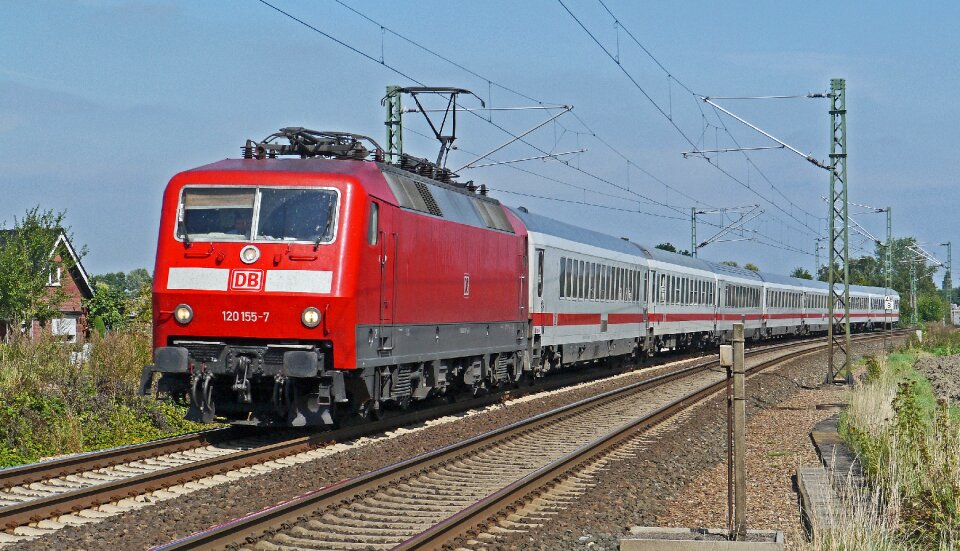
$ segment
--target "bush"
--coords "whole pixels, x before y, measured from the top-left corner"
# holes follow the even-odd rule
[[[912,367],[920,351],[908,349],[868,362],[868,379],[851,394],[850,405],[841,417],[840,431],[843,437],[859,455],[869,479],[882,505],[875,515],[889,531],[891,546],[877,548],[954,549],[960,542],[960,422],[953,416],[948,401],[937,399],[929,382]],[[958,335],[932,331],[922,345],[938,348],[955,341]]]
[[[95,333],[88,343],[65,343],[49,335],[33,339],[20,338],[0,346],[0,467],[32,462],[46,457],[135,443],[201,429],[206,426],[185,421],[183,408],[136,395],[141,367],[150,361],[150,338],[147,326],[136,325],[101,337]]]

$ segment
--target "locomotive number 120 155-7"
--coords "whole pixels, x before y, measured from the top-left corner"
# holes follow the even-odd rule
[[[243,311],[225,310],[222,313],[223,321],[228,322],[247,322],[252,323],[263,322],[267,322],[270,316],[270,312]]]

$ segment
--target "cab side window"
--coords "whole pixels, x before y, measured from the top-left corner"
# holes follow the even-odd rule
[[[378,241],[379,231],[379,205],[375,202],[371,202],[370,207],[368,225],[368,243],[371,245],[376,245]]]

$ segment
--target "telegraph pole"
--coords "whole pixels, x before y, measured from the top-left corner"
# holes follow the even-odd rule
[[[829,263],[827,267],[830,296],[828,303],[828,336],[829,360],[826,383],[833,383],[838,372],[844,372],[848,382],[852,381],[849,357],[851,343],[850,332],[849,301],[849,237],[847,159],[846,99],[844,79],[831,79],[831,102],[830,116],[831,120],[830,184],[829,205]],[[838,307],[842,312],[842,335],[837,335],[836,311]],[[842,366],[837,365],[837,351],[843,354]],[[837,283],[842,283],[842,291],[836,288]],[[838,271],[838,264],[842,264],[842,269]]]

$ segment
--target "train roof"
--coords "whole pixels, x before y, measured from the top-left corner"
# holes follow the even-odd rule
[[[714,271],[710,263],[697,258],[668,251],[654,247],[652,248],[644,246],[640,246],[645,256],[650,259],[658,261],[682,266],[694,269],[710,272]]]
[[[618,238],[569,224],[544,216],[532,213],[523,207],[513,208],[507,208],[522,221],[529,231],[558,237],[572,241],[634,256],[644,256],[643,251],[640,246],[627,240]]]
[[[782,285],[787,285],[801,287],[827,288],[827,284],[824,282],[817,282],[814,280],[810,280],[766,272],[759,272],[762,279],[767,282]],[[817,283],[823,284],[819,286]]]
[[[710,266],[710,270],[720,275],[730,275],[746,279],[750,279],[763,282],[763,279],[758,272],[739,267],[730,266],[725,264],[709,261],[703,261]]]

